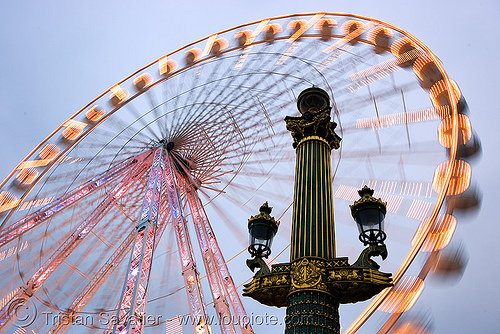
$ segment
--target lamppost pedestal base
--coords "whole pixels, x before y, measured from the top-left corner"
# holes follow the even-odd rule
[[[290,334],[336,334],[340,333],[339,316],[339,302],[331,295],[321,291],[307,290],[299,290],[289,295],[286,316],[286,326],[285,333]]]

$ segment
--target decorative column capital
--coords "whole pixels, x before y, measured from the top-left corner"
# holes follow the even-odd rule
[[[321,110],[319,110],[312,108],[299,117],[285,116],[286,127],[291,133],[294,140],[292,147],[296,148],[303,142],[307,140],[319,140],[324,142],[332,149],[339,149],[341,138],[334,131],[338,123],[331,121],[330,111],[331,113],[331,107],[326,108]]]

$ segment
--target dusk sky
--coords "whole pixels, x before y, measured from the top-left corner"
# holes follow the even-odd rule
[[[0,2],[0,116],[0,153],[2,157],[0,168],[2,179],[41,141],[57,127],[91,100],[129,74],[163,55],[191,42],[227,28],[268,17],[295,13],[318,12],[339,12],[360,14],[383,20],[403,28],[425,43],[442,62],[450,78],[456,81],[468,103],[472,125],[482,144],[482,157],[472,165],[472,181],[482,190],[482,207],[480,213],[459,219],[453,241],[455,245],[463,244],[470,259],[462,280],[452,282],[426,281],[426,289],[414,307],[416,311],[432,316],[435,333],[498,333],[499,307],[494,304],[500,297],[500,290],[497,283],[500,272],[496,243],[498,215],[494,213],[500,185],[497,139],[498,106],[500,67],[496,63],[500,50],[497,42],[500,31],[497,21],[500,14],[500,1],[367,1],[347,2],[315,0],[303,1],[290,0],[236,2],[228,0],[180,2],[145,1],[140,4],[134,1],[78,1],[28,1]],[[358,333],[372,334],[373,329],[362,329]],[[280,333],[274,327],[261,333]],[[354,319],[357,314],[346,314],[345,319]]]

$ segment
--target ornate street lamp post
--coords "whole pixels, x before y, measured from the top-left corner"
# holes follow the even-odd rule
[[[272,238],[276,234],[278,225],[270,215],[271,211],[266,202],[261,208],[261,213],[249,219],[250,245],[249,250],[254,259],[247,260],[247,264],[252,270],[259,268],[251,282],[245,286],[244,295],[249,296],[265,305],[281,307],[287,307],[286,334],[299,333],[340,333],[338,308],[340,303],[353,303],[369,299],[385,288],[391,286],[391,275],[378,271],[379,267],[370,257],[380,255],[385,259],[387,252],[384,242],[386,236],[383,230],[383,220],[386,212],[385,203],[372,197],[373,191],[367,187],[359,191],[361,198],[350,207],[360,231],[360,239],[365,245],[369,245],[354,264],[350,265],[345,257],[337,258],[335,254],[335,238],[331,166],[331,150],[339,148],[341,138],[334,131],[336,123],[331,121],[330,114],[331,110],[329,95],[323,90],[314,86],[301,92],[296,104],[302,116],[285,118],[286,125],[294,140],[293,146],[296,150],[296,166],[290,259],[289,263],[276,264],[269,269],[262,258],[269,255]],[[261,227],[257,234],[257,226]],[[258,237],[264,235],[268,238]]]

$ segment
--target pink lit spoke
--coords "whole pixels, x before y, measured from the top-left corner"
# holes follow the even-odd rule
[[[88,181],[80,186],[67,193],[61,197],[56,199],[30,215],[14,223],[0,232],[0,247],[11,241],[26,232],[42,223],[57,213],[74,204],[81,199],[95,191],[121,175],[127,172],[129,168],[133,168],[136,164],[142,162],[146,156],[144,154],[136,158],[130,158],[123,163],[118,165]]]
[[[57,333],[62,333],[73,323],[73,319],[77,316],[113,272],[120,263],[131,248],[135,236],[135,232],[131,232],[118,247],[112,255],[95,275],[91,279],[83,290],[73,302],[69,308],[64,312],[58,320],[51,328],[48,333],[56,334]]]
[[[114,187],[114,188],[89,216],[81,223],[80,223],[67,239],[59,247],[31,277],[23,286],[18,289],[16,295],[12,298],[12,302],[16,302],[22,305],[43,285],[48,278],[85,238],[104,216],[112,205],[121,198],[133,181],[143,164],[142,163],[137,165],[128,172],[120,183]],[[0,329],[5,326],[13,315],[9,311],[9,303],[0,310]]]
[[[201,251],[214,302],[222,333],[235,333],[235,329],[232,321],[228,321],[227,319],[231,319],[231,315],[229,309],[223,282],[219,272],[215,256],[208,237],[204,222],[205,215],[200,202],[191,186],[187,185],[185,186],[188,187],[187,196],[191,211],[198,241]]]
[[[168,200],[174,223],[174,227],[179,253],[181,263],[182,273],[186,290],[188,297],[190,312],[192,318],[194,330],[198,327],[206,332],[210,331],[207,321],[208,317],[203,294],[198,273],[187,226],[187,222],[184,215],[183,208],[174,171],[173,162],[169,153],[167,156],[165,172],[165,178]]]
[[[193,219],[204,261],[207,273],[209,273],[209,280],[213,296],[216,309],[221,323],[226,324],[223,317],[231,318],[224,295],[227,295],[236,317],[243,333],[248,334],[253,333],[252,329],[240,298],[237,292],[235,285],[227,267],[226,262],[218,245],[216,238],[202,204],[195,190],[189,185],[185,185],[188,187],[187,196],[190,206]],[[232,333],[234,329],[223,328],[223,332]],[[216,276],[211,278],[210,274]]]
[[[144,327],[143,324],[146,307],[146,302],[150,271],[152,260],[158,224],[158,219],[163,175],[165,167],[165,161],[166,151],[161,147],[155,151],[142,207],[138,220],[131,256],[128,268],[128,272],[118,306],[116,317],[116,321],[110,323],[104,333],[121,333],[125,330],[128,333],[142,333]]]

